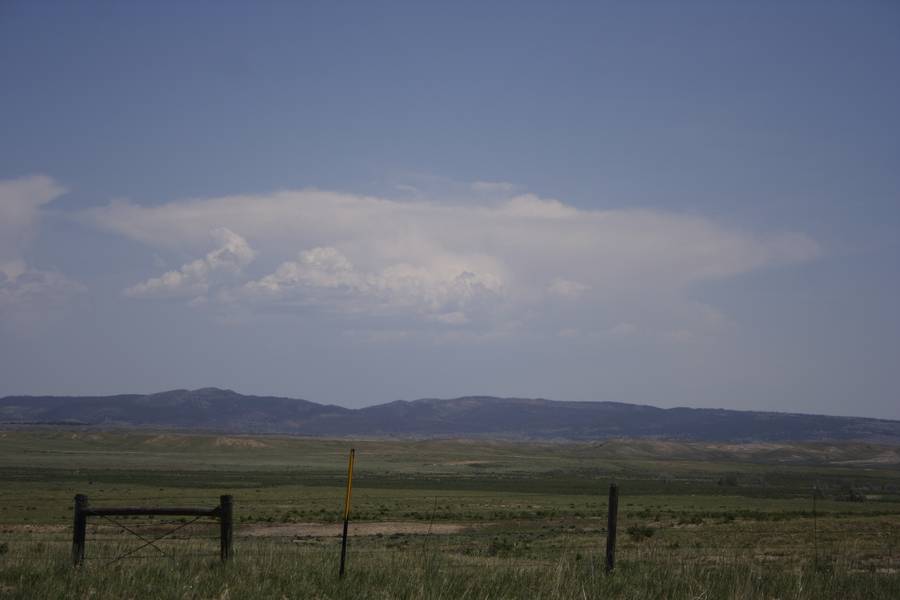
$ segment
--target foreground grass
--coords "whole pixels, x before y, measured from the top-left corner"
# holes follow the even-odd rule
[[[188,560],[174,564],[160,560],[107,566],[89,565],[75,570],[63,557],[47,555],[44,559],[5,557],[0,596],[7,598],[140,598],[144,599],[243,598],[326,598],[457,599],[518,598],[541,599],[605,598],[641,599],[652,598],[797,598],[900,598],[900,578],[892,574],[856,571],[841,563],[831,563],[815,571],[810,564],[797,568],[761,565],[737,556],[723,557],[718,564],[702,565],[667,560],[664,555],[619,563],[615,572],[607,576],[596,562],[565,555],[556,560],[524,563],[513,561],[465,561],[436,553],[384,552],[353,557],[346,578],[339,580],[334,552],[298,549],[291,552],[259,545],[225,566],[210,560]]]

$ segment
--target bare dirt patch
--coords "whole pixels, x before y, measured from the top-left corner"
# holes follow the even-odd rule
[[[160,434],[146,439],[142,443],[149,445],[160,445],[167,446],[176,443],[183,443],[183,436],[180,436],[172,434]]]
[[[362,522],[350,524],[351,535],[361,536],[401,534],[427,534],[430,527],[430,532],[437,535],[457,533],[467,529],[471,529],[471,525],[465,525],[453,523],[430,523],[411,521],[409,522]],[[253,537],[334,537],[340,536],[342,531],[342,523],[294,523],[290,524],[241,526],[235,533],[240,536]]]
[[[214,446],[219,447],[248,448],[267,448],[271,445],[256,439],[240,437],[217,437],[214,442]]]
[[[900,464],[900,453],[895,450],[889,450],[868,458],[849,460],[833,461],[833,464],[849,465],[858,464],[862,465],[867,464]]]

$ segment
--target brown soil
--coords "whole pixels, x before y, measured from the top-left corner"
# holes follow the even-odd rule
[[[236,437],[218,437],[214,442],[215,447],[253,448],[266,448],[271,446],[261,441],[252,438]]]
[[[400,534],[425,534],[429,532],[429,526],[431,534],[446,534],[457,533],[471,527],[467,525],[451,523],[433,523],[415,522],[370,522],[350,523],[350,533],[355,536],[361,536]],[[291,524],[239,526],[235,533],[240,536],[253,537],[335,537],[341,535],[342,523],[327,524],[317,523],[295,523]]]

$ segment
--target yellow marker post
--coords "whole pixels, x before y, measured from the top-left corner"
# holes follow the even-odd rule
[[[352,485],[353,469],[355,461],[355,449],[351,448],[348,463],[348,471],[345,495],[343,517],[343,529],[341,553],[339,577],[343,577],[345,570],[345,563],[348,532],[348,526],[350,513],[352,490]]]

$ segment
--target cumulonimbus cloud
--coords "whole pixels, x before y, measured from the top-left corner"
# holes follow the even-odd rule
[[[34,236],[41,216],[41,208],[65,193],[65,189],[52,179],[42,175],[38,175],[0,181],[0,269],[8,278],[13,279],[26,270],[24,255]]]
[[[293,302],[324,307],[345,312],[363,312],[386,315],[406,313],[428,317],[443,323],[461,323],[467,320],[466,313],[502,294],[502,282],[490,274],[479,274],[454,267],[430,269],[408,263],[393,264],[379,270],[366,272],[358,270],[349,259],[334,247],[317,247],[300,253],[296,259],[283,262],[273,273],[245,284],[239,292],[243,297],[250,300]]]
[[[249,306],[292,305],[360,315],[404,314],[450,327],[501,319],[539,318],[554,311],[553,302],[592,308],[628,304],[630,299],[683,298],[690,284],[768,267],[807,261],[821,254],[821,247],[807,235],[793,232],[755,233],[729,228],[705,217],[654,210],[583,210],[556,200],[522,194],[486,205],[399,200],[309,189],[252,196],[232,196],[182,201],[149,207],[121,201],[89,211],[84,217],[93,224],[157,248],[201,251],[211,229],[226,228],[258,251],[260,268],[229,288],[228,299]],[[203,288],[204,275],[214,270],[207,257],[130,289],[130,295],[150,295],[156,289]],[[614,324],[633,317],[609,315]]]
[[[71,296],[84,291],[84,286],[55,271],[41,270],[30,266],[25,259],[26,251],[31,244],[42,217],[42,208],[65,193],[65,189],[51,178],[43,175],[38,175],[0,181],[0,320],[4,325],[15,326],[24,322],[30,324],[46,319],[53,313],[64,307]]]
[[[221,274],[237,274],[252,261],[256,254],[244,238],[226,228],[220,228],[213,231],[212,236],[219,240],[219,247],[207,253],[204,257],[185,264],[179,269],[169,271],[158,277],[152,278],[127,288],[124,292],[126,296],[138,298],[190,298],[197,299],[205,296],[208,292],[212,279]]]

